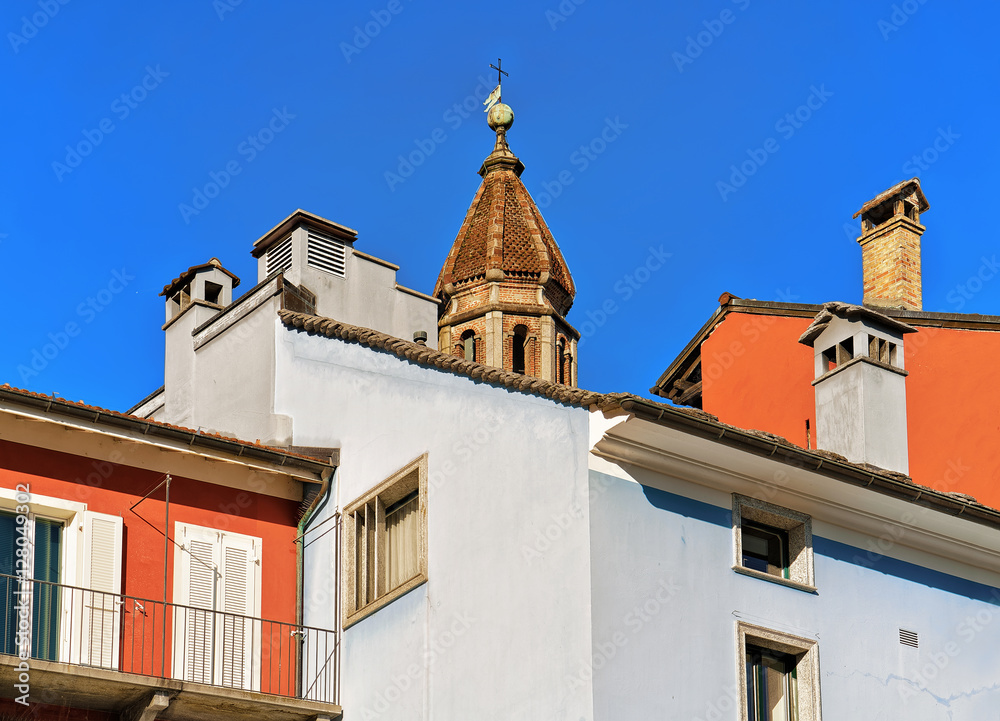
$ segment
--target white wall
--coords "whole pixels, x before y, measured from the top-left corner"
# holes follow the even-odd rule
[[[290,444],[290,421],[273,413],[274,344],[279,297],[275,295],[277,284],[273,282],[225,314],[203,307],[193,307],[167,329],[163,409],[156,412],[156,420],[277,446]],[[211,318],[215,321],[193,336],[193,331]]]
[[[620,470],[616,477],[595,471],[591,473],[591,502],[595,721],[654,718],[731,720],[738,718],[737,619],[818,641],[824,719],[982,719],[995,717],[1000,700],[1000,590],[869,553],[867,543],[854,547],[828,539],[837,529],[819,522],[814,523],[816,595],[734,573],[730,495],[650,471],[634,468],[631,478]],[[899,628],[919,632],[919,650],[899,645]]]
[[[258,307],[247,312],[244,316],[214,337],[207,338],[220,330],[213,325],[192,340],[201,344],[195,352],[196,361],[195,396],[196,409],[195,418],[202,429],[275,446],[290,445],[290,423],[273,412],[274,341],[274,322],[279,304],[279,296],[272,296]]]
[[[338,496],[343,506],[421,454],[429,453],[428,582],[345,631],[341,704],[353,718],[420,719],[537,719],[575,721],[592,719],[590,686],[564,691],[565,680],[590,652],[590,579],[587,508],[588,412],[408,363],[386,352],[281,328],[284,338],[277,349],[275,411],[294,417],[295,444],[341,447]],[[336,624],[326,590],[333,583],[332,534],[310,544],[307,555],[306,624],[324,626]],[[329,508],[313,522],[318,533]],[[546,545],[546,532],[559,543]]]

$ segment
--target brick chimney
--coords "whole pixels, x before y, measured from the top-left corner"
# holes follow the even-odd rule
[[[929,205],[920,187],[919,179],[914,178],[895,185],[864,204],[853,217],[861,216],[862,235],[857,239],[862,248],[863,274],[863,303],[868,307],[922,310],[921,258],[920,239],[926,228],[919,223],[920,214],[928,209]]]

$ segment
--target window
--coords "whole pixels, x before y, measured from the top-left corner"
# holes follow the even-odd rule
[[[18,654],[27,645],[26,653],[35,658],[106,668],[118,668],[121,614],[118,596],[121,590],[123,520],[119,517],[88,511],[84,504],[33,494],[27,503],[18,503],[14,492],[0,488],[0,592],[4,600],[4,610],[0,618],[2,653]],[[18,637],[19,607],[27,609],[28,632]],[[18,570],[25,570],[27,583],[22,585]],[[79,533],[66,533],[67,529],[78,529]]]
[[[409,464],[360,498],[348,505],[344,512],[344,554],[343,563],[345,627],[354,623],[426,581],[426,552],[427,458],[425,454]]]
[[[173,624],[174,676],[186,681],[253,690],[259,686],[261,624],[253,619],[260,617],[261,539],[178,522],[175,527],[175,540],[180,546],[175,552],[174,597],[175,607]]]
[[[58,585],[61,579],[63,522],[44,518],[31,513],[19,515],[4,511],[0,515],[0,573],[3,573],[5,608],[3,623],[3,653],[17,655],[23,644],[30,643],[30,657],[49,660],[58,660],[59,600]],[[18,608],[23,604],[30,607],[30,634],[19,638],[17,634],[19,615]],[[18,574],[18,559],[19,551],[32,583],[22,586]]]
[[[462,355],[466,361],[476,361],[476,344],[475,335],[473,330],[467,330],[461,335],[462,345]]]
[[[788,532],[749,521],[744,521],[742,525],[742,566],[764,573],[789,578]]]
[[[557,342],[556,353],[557,382],[563,384],[567,384],[571,382],[571,357],[568,351],[568,344],[565,338],[560,336]]]
[[[514,373],[524,374],[526,371],[526,352],[527,336],[527,327],[523,325],[518,325],[514,328],[512,340],[512,369]]]
[[[748,646],[746,650],[747,690],[748,718],[752,721],[798,721],[798,696],[796,666],[796,658],[791,655],[754,646]]]
[[[798,588],[810,592],[816,592],[812,547],[811,520],[808,515],[745,496],[734,494],[733,509],[734,542],[736,553],[733,569],[740,573]]]
[[[738,621],[737,628],[740,649],[741,699],[741,721],[820,721],[820,711],[818,649],[816,641]]]

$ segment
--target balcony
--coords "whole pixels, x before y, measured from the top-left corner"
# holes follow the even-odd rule
[[[23,581],[19,577],[0,574],[0,591],[5,605],[0,625],[0,686],[4,695],[18,697],[19,658],[29,657],[29,701],[123,714],[142,719],[234,719],[255,716],[292,721],[338,717],[337,632],[241,615],[39,581]]]

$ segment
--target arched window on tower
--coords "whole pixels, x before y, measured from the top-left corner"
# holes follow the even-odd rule
[[[557,344],[557,382],[561,384],[566,384],[566,350],[565,339],[560,337]]]
[[[525,353],[527,341],[527,327],[523,325],[518,325],[514,327],[512,342],[512,372],[524,374],[526,371]]]
[[[476,341],[474,331],[470,329],[463,332],[461,339],[462,355],[465,360],[476,362]]]

